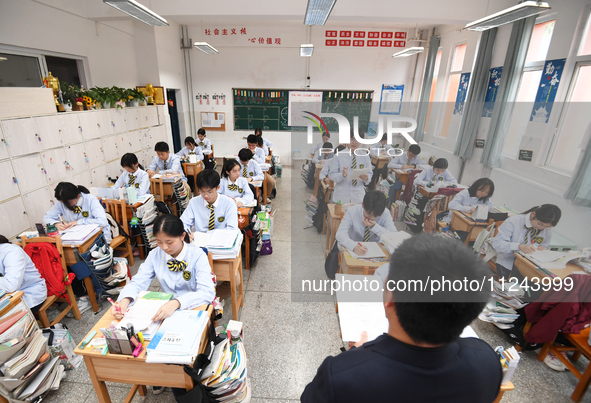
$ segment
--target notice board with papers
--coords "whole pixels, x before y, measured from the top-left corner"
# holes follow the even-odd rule
[[[226,127],[225,112],[201,112],[201,127],[202,127],[210,131],[225,131]]]

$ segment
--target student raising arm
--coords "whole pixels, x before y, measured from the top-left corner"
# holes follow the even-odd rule
[[[222,171],[222,177],[218,193],[225,195],[231,198],[235,201],[238,208],[242,207],[250,203],[254,200],[254,196],[246,179],[241,176],[240,163],[234,159],[228,159],[224,165]]]
[[[113,187],[115,188],[130,187],[135,187],[137,191],[137,196],[142,196],[150,193],[150,182],[148,173],[144,171],[142,166],[139,163],[136,155],[132,153],[125,153],[121,159],[121,165],[125,170],[120,176]]]

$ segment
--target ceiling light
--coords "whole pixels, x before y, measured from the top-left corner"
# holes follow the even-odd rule
[[[168,22],[164,18],[160,16],[141,4],[133,0],[103,0],[103,2],[151,26],[169,26]]]
[[[308,3],[305,18],[304,25],[324,25],[330,14],[337,0],[308,0]]]
[[[206,42],[194,42],[194,47],[208,54],[216,54],[220,53],[216,49]]]
[[[303,57],[311,57],[313,53],[314,49],[314,45],[312,44],[302,44],[300,48],[300,56]]]
[[[425,50],[424,47],[411,47],[403,50],[394,54],[392,57],[394,58],[401,57],[406,57],[419,53],[423,52]]]
[[[539,14],[550,9],[549,3],[538,1],[525,1],[515,6],[511,7],[468,24],[464,28],[464,29],[476,31],[483,31],[522,19]]]
[[[4,61],[9,60],[5,57],[0,57],[0,61]]]

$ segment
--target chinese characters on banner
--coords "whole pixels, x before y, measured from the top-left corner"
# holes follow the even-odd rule
[[[244,26],[240,28],[216,28],[212,29],[208,28],[204,29],[204,36],[247,36],[247,41],[254,44],[269,45],[281,45],[282,43],[281,38],[275,37],[248,37],[247,30]]]
[[[559,83],[561,79],[566,59],[557,59],[553,60],[547,60],[544,65],[540,82],[532,112],[529,120],[538,122],[547,123],[552,109]]]
[[[337,46],[372,47],[406,47],[406,32],[398,32],[386,31],[382,32],[378,31],[349,31],[325,30],[325,38],[353,38],[353,41],[342,39],[338,40],[334,39],[325,39],[325,46]],[[356,38],[367,38],[368,40],[360,40]]]

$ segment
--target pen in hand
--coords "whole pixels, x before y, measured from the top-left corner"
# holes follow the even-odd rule
[[[107,299],[115,308],[121,315],[122,313],[120,307],[117,305],[115,303],[109,296]]]

